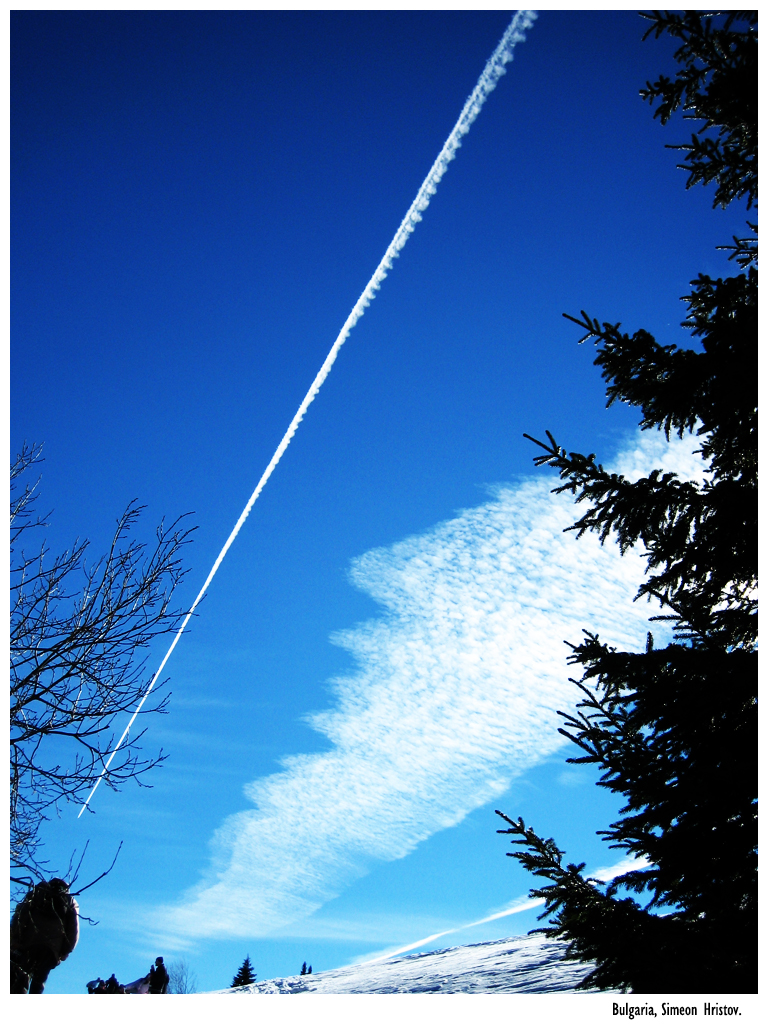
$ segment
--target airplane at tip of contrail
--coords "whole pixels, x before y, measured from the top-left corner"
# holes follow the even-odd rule
[[[161,673],[193,614],[264,487],[288,446],[305,414],[331,370],[341,347],[371,302],[429,204],[440,181],[461,145],[461,139],[471,128],[488,96],[506,71],[506,64],[512,60],[515,45],[525,40],[524,32],[531,27],[537,16],[535,11],[519,10],[514,16],[486,65],[473,91],[467,100],[459,117],[379,264],[353,308],[238,520],[226,541],[195,600],[177,632],[167,652],[118,742],[115,746],[78,814],[78,818],[83,814]]]

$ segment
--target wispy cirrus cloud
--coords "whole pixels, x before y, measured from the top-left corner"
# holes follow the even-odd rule
[[[226,818],[213,839],[214,856],[209,878],[185,895],[179,906],[162,908],[163,931],[190,936],[261,936],[307,916],[378,862],[404,857],[431,834],[458,824],[468,813],[503,793],[514,778],[552,754],[564,741],[557,731],[557,710],[573,706],[574,690],[567,678],[563,640],[578,641],[585,627],[626,649],[642,649],[653,607],[632,600],[643,575],[644,560],[634,551],[621,558],[616,545],[562,531],[575,520],[571,499],[551,494],[552,478],[541,476],[492,489],[492,499],[426,532],[354,560],[350,580],[382,605],[382,616],[335,635],[332,640],[355,656],[357,672],[331,681],[336,700],[333,709],[308,716],[308,721],[334,744],[326,753],[286,757],[281,771],[246,785],[245,794],[255,807]],[[656,434],[632,436],[615,466],[631,478],[660,463],[686,477],[702,475],[691,439],[670,445]]]

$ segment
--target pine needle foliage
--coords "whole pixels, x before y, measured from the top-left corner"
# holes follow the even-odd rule
[[[638,544],[647,557],[647,573],[636,597],[656,597],[673,628],[673,643],[658,651],[649,632],[645,653],[620,652],[589,632],[567,659],[581,668],[580,701],[559,731],[581,749],[569,763],[598,765],[602,773],[598,785],[625,798],[619,819],[598,835],[637,860],[637,867],[606,884],[583,875],[585,864],[563,864],[564,850],[499,811],[518,850],[509,854],[547,883],[530,894],[545,899],[546,935],[568,940],[568,956],[596,965],[580,987],[651,993],[756,992],[757,900],[757,367],[757,249],[751,242],[738,248],[732,254],[745,272],[717,281],[701,274],[692,284],[684,326],[701,342],[699,347],[660,346],[646,330],[630,335],[583,312],[574,320],[597,345],[596,363],[607,383],[608,406],[619,400],[642,410],[641,428],[698,435],[707,470],[702,484],[657,469],[635,482],[604,470],[592,454],[567,453],[549,432],[535,463],[559,470],[560,487],[588,509],[570,529],[616,539],[622,552]],[[687,151],[688,185],[716,183],[715,206],[746,199],[748,207],[756,202],[756,12],[653,14],[647,35],[666,32],[683,40],[675,57],[682,66],[675,81],[662,77],[640,93],[644,99],[662,101],[655,114],[665,123],[678,108],[705,123]]]
[[[652,22],[643,38],[667,34],[682,41],[674,56],[680,65],[674,81],[663,75],[640,92],[642,98],[652,103],[659,100],[654,116],[664,125],[678,109],[682,109],[685,118],[702,122],[689,143],[667,147],[687,152],[686,160],[679,167],[689,172],[687,189],[698,183],[716,183],[713,205],[725,208],[732,200],[746,197],[748,210],[757,202],[757,10],[730,12],[718,21],[718,12],[687,11],[680,13],[658,12],[641,15]]]

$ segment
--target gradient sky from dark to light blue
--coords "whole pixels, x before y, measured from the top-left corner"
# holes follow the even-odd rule
[[[12,12],[12,448],[24,439],[45,441],[41,504],[55,509],[48,538],[54,551],[84,535],[101,551],[117,514],[135,497],[148,506],[139,533],[149,540],[155,521],[193,510],[196,533],[181,601],[191,602],[349,311],[379,260],[510,18],[509,12]],[[122,934],[113,918],[124,894],[165,903],[196,882],[207,863],[206,842],[225,815],[243,809],[242,784],[276,770],[283,755],[326,749],[327,742],[300,719],[331,702],[325,681],[351,664],[327,636],[378,612],[345,578],[350,558],[425,529],[486,497],[485,485],[531,472],[532,447],[520,435],[551,429],[563,445],[609,457],[638,416],[625,408],[605,413],[602,383],[576,328],[560,316],[580,310],[681,343],[682,295],[697,272],[726,273],[721,245],[743,227],[743,211],[713,212],[708,190],[688,190],[666,144],[684,139],[687,126],[661,127],[636,94],[647,78],[672,69],[670,41],[640,43],[643,24],[634,12],[543,12],[473,128],[381,293],[358,325],[168,666],[173,696],[169,718],[149,722],[148,750],[162,743],[170,758],[149,790],[99,791],[95,815],[75,823],[71,807],[47,832],[56,867],[91,838],[86,873],[97,874],[125,839],[118,867],[83,903],[103,924],[83,938],[78,955],[52,975],[50,991],[81,991],[89,968],[128,980],[149,966],[139,937]],[[458,924],[527,891],[529,878],[508,860],[491,809],[484,808],[401,861],[379,867],[335,902],[352,913],[421,909]],[[536,769],[503,807],[526,816],[534,809],[575,859],[611,860],[591,836],[616,806],[591,787],[556,788],[562,761]],[[225,985],[248,951],[260,977],[294,973],[306,958],[318,971],[383,943],[298,941],[217,942],[190,955],[204,989]],[[500,933],[534,927],[530,913],[502,922]]]

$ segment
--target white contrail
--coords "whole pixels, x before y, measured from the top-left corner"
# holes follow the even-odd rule
[[[330,372],[340,349],[372,300],[426,209],[439,183],[461,144],[461,139],[469,130],[486,100],[506,70],[505,65],[512,60],[515,45],[525,40],[524,31],[532,26],[536,16],[535,11],[517,11],[486,66],[445,143],[378,266],[352,310],[244,509],[217,558],[190,610],[176,634],[159,668],[152,679],[137,708],[78,814],[78,819],[87,806],[155,684],[185,628],[269,478],[280,460],[310,405]]]
[[[358,961],[367,964],[379,962],[411,951],[445,936],[500,919],[504,917],[520,913],[544,905],[546,901],[542,898],[538,899],[531,899],[524,896],[511,907],[476,921],[437,933],[418,941],[372,958]]]
[[[520,897],[506,908],[476,921],[434,934],[416,942],[376,956],[370,959],[360,959],[359,963],[374,963],[404,954],[443,937],[506,917],[527,911],[544,905],[546,900],[541,898]],[[649,866],[650,862],[643,857],[635,859],[627,857],[615,865],[596,871],[592,877],[604,882],[610,881],[619,875],[632,870],[640,870]]]

